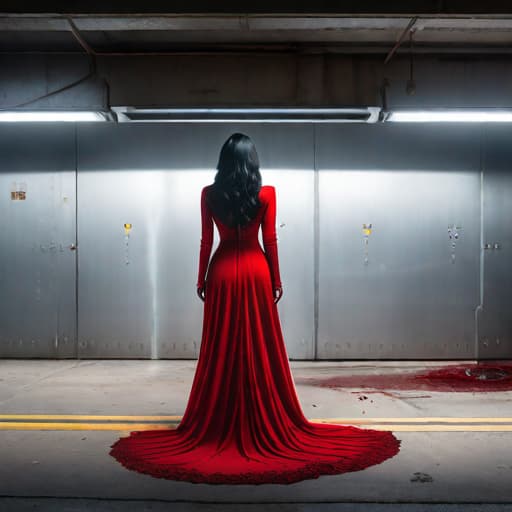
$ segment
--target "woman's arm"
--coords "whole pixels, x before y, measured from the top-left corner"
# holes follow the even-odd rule
[[[205,282],[205,278],[213,243],[213,219],[209,208],[206,203],[206,187],[203,187],[201,194],[200,206],[201,212],[201,234],[200,249],[197,287],[204,288]]]
[[[279,266],[276,230],[276,193],[275,188],[271,185],[268,199],[268,203],[262,221],[262,235],[265,252],[271,273],[273,288],[279,288],[282,286],[281,282]]]

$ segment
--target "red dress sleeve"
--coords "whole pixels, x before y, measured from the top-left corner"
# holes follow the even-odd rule
[[[210,257],[213,241],[213,219],[209,208],[206,202],[206,187],[202,188],[200,204],[201,212],[201,234],[200,249],[197,287],[204,287],[205,283],[205,277]]]
[[[262,225],[262,236],[265,253],[270,269],[272,280],[273,288],[277,287],[281,287],[281,281],[279,267],[277,242],[276,229],[276,194],[275,187],[269,187],[268,202],[263,216]]]

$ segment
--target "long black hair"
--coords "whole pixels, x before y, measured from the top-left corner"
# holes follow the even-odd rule
[[[223,145],[220,152],[214,183],[207,190],[207,203],[214,214],[226,225],[230,227],[243,226],[249,223],[256,215],[261,205],[258,197],[262,181],[259,169],[259,160],[256,148],[249,136],[238,132],[232,134]]]

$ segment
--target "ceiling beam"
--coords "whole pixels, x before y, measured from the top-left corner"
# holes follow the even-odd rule
[[[236,15],[193,15],[123,16],[73,15],[72,19],[80,31],[173,31],[188,30],[209,31],[305,31],[324,31],[341,30],[345,31],[368,30],[393,30],[402,31],[406,29],[411,18],[406,16],[400,17],[302,16],[271,16],[249,15],[243,17]],[[512,14],[509,18],[441,17],[416,17],[415,31],[481,31],[512,30]],[[26,14],[22,15],[0,13],[0,31],[69,31],[68,15],[50,14]]]

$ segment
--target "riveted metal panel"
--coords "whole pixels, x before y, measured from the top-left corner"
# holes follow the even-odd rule
[[[15,125],[9,123],[0,125],[0,216],[1,220],[0,239],[0,357],[74,357],[76,353],[76,301],[75,276],[76,252],[69,248],[75,241],[75,126],[68,123],[47,124],[39,123]]]
[[[319,173],[319,314],[317,355],[319,359],[347,359],[470,358],[475,356],[475,310],[479,301],[480,171],[479,129],[462,125],[407,125],[317,126],[316,157]]]
[[[483,283],[482,310],[480,314],[479,329],[478,357],[482,359],[512,358],[512,273],[510,253],[512,249],[512,151],[510,140],[510,126],[486,126],[484,130],[483,183],[483,223],[482,252],[484,260],[483,271]]]
[[[79,127],[78,140],[79,326],[79,352],[82,357],[196,358],[199,354],[203,308],[195,290],[200,240],[200,191],[203,186],[213,182],[221,146],[231,133],[241,131],[251,136],[259,152],[263,184],[275,184],[278,198],[278,234],[284,295],[278,306],[290,358],[312,358],[314,345],[313,291],[313,130],[311,126],[237,123],[168,124],[138,123]],[[215,229],[213,252],[218,244],[218,234]],[[124,224],[132,224],[129,233],[125,231]]]

